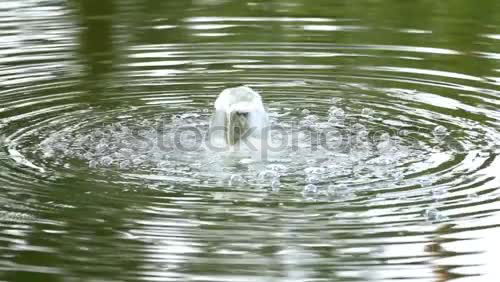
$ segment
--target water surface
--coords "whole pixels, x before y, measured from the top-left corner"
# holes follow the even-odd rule
[[[104,1],[14,0],[0,6],[0,280],[11,281],[492,281],[500,274],[497,269],[499,225],[500,73],[500,7],[497,1],[411,1],[247,1]],[[262,94],[274,127],[282,130],[270,134],[273,142],[283,145],[263,162],[249,155],[214,152],[199,144],[193,135],[175,135],[188,127],[207,132],[215,98],[224,88],[246,84]]]

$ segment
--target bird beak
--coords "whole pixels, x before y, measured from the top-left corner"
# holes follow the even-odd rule
[[[228,145],[234,145],[238,143],[244,135],[248,129],[248,113],[244,112],[240,112],[234,111],[235,112],[230,112],[226,115],[225,124],[225,138]]]

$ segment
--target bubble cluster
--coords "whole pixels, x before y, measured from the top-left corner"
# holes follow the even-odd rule
[[[332,106],[329,110],[328,114],[329,114],[328,118],[328,122],[332,124],[339,124],[343,122],[346,116],[344,115],[346,115],[343,109],[339,108],[335,106]]]
[[[146,120],[136,123],[113,122],[108,124],[104,124],[99,128],[91,128],[74,132],[67,131],[55,133],[42,140],[38,150],[46,161],[67,162],[75,159],[87,162],[89,168],[109,168],[125,170],[138,169],[152,169],[156,171],[165,171],[175,165],[175,159],[181,157],[179,150],[186,148],[192,149],[192,153],[200,152],[204,149],[197,144],[192,136],[186,137],[179,131],[173,130],[181,128],[187,123],[191,123],[195,121],[201,122],[203,128],[209,128],[205,117],[201,119],[199,115],[193,113],[175,116],[171,119],[175,120],[175,125],[164,122],[163,117],[158,118],[154,121]],[[176,142],[182,142],[182,147],[176,146]]]
[[[448,129],[445,127],[441,125],[437,126],[433,129],[433,135],[437,138],[442,138],[448,135]]]
[[[384,128],[383,124],[367,118],[375,115],[374,110],[366,106],[360,111],[351,109],[340,99],[333,99],[327,110],[311,113],[310,109],[280,108],[269,113],[273,125],[277,125],[281,131],[270,130],[271,150],[264,156],[260,150],[254,151],[243,146],[235,151],[215,151],[199,140],[209,129],[212,110],[201,109],[194,112],[186,111],[178,113],[162,114],[141,119],[125,118],[122,114],[118,119],[109,118],[109,122],[93,123],[87,127],[54,132],[42,138],[36,152],[45,163],[70,169],[80,167],[77,162],[83,162],[90,171],[116,171],[131,174],[153,175],[174,183],[181,182],[199,183],[205,187],[224,185],[233,189],[260,189],[276,196],[291,192],[304,199],[316,201],[356,201],[364,195],[371,195],[376,199],[388,198],[378,191],[397,189],[415,189],[416,195],[425,195],[435,203],[445,203],[450,196],[447,186],[437,184],[436,177],[424,172],[427,167],[435,167],[449,155],[443,148],[447,143],[442,140],[450,133],[445,126],[430,127],[432,134],[431,138],[422,130],[413,131],[409,128]],[[408,202],[412,196],[399,192],[393,199]],[[436,219],[434,211],[430,210],[426,218]],[[199,129],[201,134],[188,130],[180,134],[182,129]],[[466,200],[476,199],[473,195],[465,195]]]
[[[365,116],[369,117],[374,116],[372,115],[376,112],[373,109],[369,108],[363,108],[361,112],[362,115]]]
[[[444,214],[437,209],[432,207],[427,209],[424,212],[424,216],[427,221],[431,223],[439,222],[444,221],[448,219]]]
[[[303,190],[302,193],[305,198],[314,198],[316,195],[318,191],[318,187],[316,185],[312,184],[308,184],[306,185],[305,185]]]

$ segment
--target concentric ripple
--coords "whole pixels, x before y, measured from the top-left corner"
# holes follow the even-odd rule
[[[418,281],[447,281],[452,278],[493,277],[494,239],[499,232],[498,219],[500,133],[498,56],[491,44],[498,43],[497,26],[478,35],[484,43],[472,51],[461,45],[434,44],[431,29],[371,25],[358,17],[293,17],[287,15],[295,6],[265,7],[258,3],[248,3],[249,10],[276,9],[287,16],[251,17],[192,15],[180,18],[160,17],[146,23],[129,22],[116,14],[130,15],[136,4],[129,3],[108,14],[77,15],[80,8],[49,1],[45,6],[29,2],[0,9],[0,57],[0,225],[0,269],[8,280],[14,277],[89,277],[113,280],[176,281],[242,281],[273,279],[277,281],[350,281],[403,279]],[[255,151],[247,146],[238,152],[210,148],[207,137],[215,98],[224,88],[246,84],[261,94],[271,119],[270,148]],[[36,31],[18,29],[19,22],[28,20]],[[467,68],[472,60],[485,66],[477,69]],[[113,38],[113,46],[95,42]],[[383,34],[380,40],[371,36],[374,31]],[[402,39],[396,42],[388,41],[389,35]],[[223,1],[214,1],[213,5],[230,5]],[[169,35],[175,38],[174,43],[162,38]]]

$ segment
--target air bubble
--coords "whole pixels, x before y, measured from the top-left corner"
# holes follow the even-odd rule
[[[100,158],[100,164],[106,167],[111,165],[113,163],[113,159],[111,157],[107,156]]]
[[[99,143],[96,147],[96,151],[101,153],[107,150],[108,149],[108,145],[103,143]]]
[[[259,173],[258,176],[259,181],[264,182],[270,182],[278,178],[279,178],[279,174],[275,171],[270,170],[266,170]]]
[[[97,161],[93,160],[90,160],[88,164],[89,168],[96,168],[97,166]]]
[[[345,118],[345,114],[344,110],[336,107],[331,107],[329,111],[329,121],[332,120],[341,120]]]
[[[93,154],[91,152],[87,152],[82,155],[82,156],[85,160],[89,160],[93,159]]]
[[[376,145],[378,151],[382,153],[390,153],[393,146],[392,142],[389,140],[385,141],[383,141],[378,143],[377,146]]]
[[[361,112],[362,115],[367,116],[372,116],[374,114],[374,110],[369,108],[363,108]]]
[[[335,104],[336,104],[342,101],[342,98],[338,97],[333,97],[330,99],[330,103]]]
[[[431,191],[432,195],[435,200],[440,200],[446,197],[446,196],[448,192],[446,188],[442,187],[433,187]]]
[[[391,140],[391,135],[388,133],[384,133],[380,136],[379,140],[380,138],[380,141],[387,141]]]
[[[316,122],[320,119],[315,115],[307,115],[307,116],[303,118],[306,120],[308,120],[314,122]]]
[[[363,125],[359,123],[354,123],[356,124],[353,124],[351,128],[353,132],[358,132],[367,130],[365,129],[367,128]]]
[[[343,198],[347,197],[351,195],[351,192],[347,186],[343,184],[334,185],[332,184],[333,185],[329,185],[327,189],[328,195],[333,198]]]
[[[122,169],[126,169],[130,168],[131,164],[131,162],[127,160],[123,160],[125,161],[121,161],[119,164],[119,168]]]
[[[303,118],[300,122],[301,125],[305,127],[316,127],[319,119],[316,115],[307,115],[307,116]]]
[[[318,174],[316,175],[323,174],[326,172],[326,169],[322,167],[307,167],[309,168],[305,168],[304,171],[307,175],[314,174]]]
[[[447,128],[441,125],[440,125],[436,127],[435,127],[433,131],[433,135],[437,138],[441,138],[445,137],[448,133],[448,132]]]
[[[241,159],[239,162],[240,164],[247,165],[252,163],[256,161],[255,160],[250,158],[244,158],[246,159]]]
[[[307,184],[304,188],[302,193],[304,197],[309,198],[311,198],[315,196],[318,191],[318,187],[316,185],[312,184]]]
[[[402,172],[398,171],[395,172],[391,174],[391,175],[394,180],[394,181],[399,182],[403,180],[404,178],[404,174]]]
[[[432,185],[433,184],[433,180],[428,178],[421,178],[423,179],[419,179],[418,182],[422,187],[427,187]]]
[[[315,126],[315,122],[310,120],[305,119],[300,121],[300,125],[303,127],[311,128]]]
[[[43,157],[46,158],[51,158],[53,157],[55,153],[54,150],[53,150],[50,148],[44,148],[43,153]]]
[[[356,135],[357,141],[360,142],[366,142],[368,139],[369,135],[368,131],[364,130],[359,131]]]
[[[327,189],[322,188],[318,188],[317,197],[320,198],[324,198],[328,199],[329,198],[329,194]]]
[[[437,222],[439,222],[447,219],[447,217],[443,215],[440,211],[435,208],[429,208],[425,210],[424,215],[427,221],[432,223]]]
[[[476,199],[478,198],[478,194],[474,192],[469,193],[467,195],[467,199],[471,201]]]
[[[267,168],[268,170],[275,171],[281,174],[281,173],[285,173],[288,169],[287,166],[280,164],[271,164],[267,166]]]
[[[306,177],[305,182],[307,183],[316,184],[320,182],[320,177],[316,175],[310,175]]]
[[[243,177],[240,175],[231,175],[229,182],[229,186],[235,186],[243,184],[245,182]]]
[[[491,156],[491,152],[487,150],[483,150],[477,153],[478,158],[479,157],[486,158]]]
[[[170,167],[170,162],[166,160],[162,160],[164,161],[160,161],[158,164],[158,167],[164,169]]]
[[[136,166],[138,166],[144,163],[144,161],[143,157],[137,157],[132,159],[132,163]]]
[[[278,179],[276,179],[272,181],[270,186],[272,191],[275,192],[279,192],[280,190],[281,183],[280,182]]]
[[[399,131],[399,136],[405,137],[406,136],[410,135],[410,131],[405,129]]]

